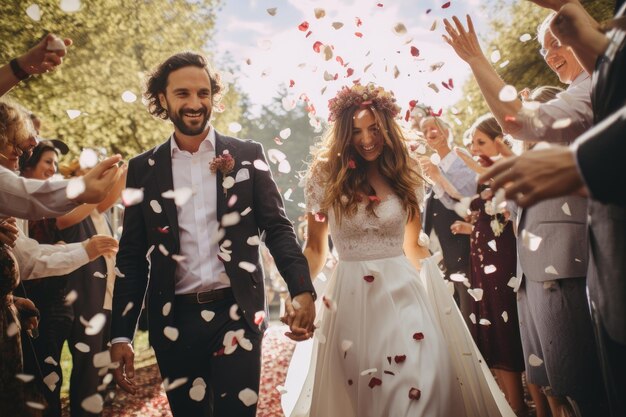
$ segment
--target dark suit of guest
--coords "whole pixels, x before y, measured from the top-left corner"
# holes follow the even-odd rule
[[[253,161],[265,161],[262,145],[225,136],[215,132],[215,155],[230,153],[235,162],[231,175],[239,180],[230,189],[223,188],[224,173],[216,172],[217,191],[214,200],[218,223],[229,213],[239,212],[241,217],[238,223],[224,227],[224,236],[210,236],[219,240],[223,266],[229,287],[201,293],[184,295],[175,293],[177,281],[177,261],[171,257],[181,251],[179,223],[180,207],[161,194],[173,189],[172,148],[173,138],[129,161],[127,187],[143,188],[144,196],[142,203],[126,208],[117,266],[125,277],[116,281],[113,306],[112,337],[132,338],[145,294],[150,342],[154,347],[162,377],[170,382],[179,378],[188,378],[183,385],[166,393],[174,416],[255,416],[256,404],[249,405],[247,395],[258,393],[260,369],[260,349],[263,325],[255,324],[255,313],[266,309],[262,269],[257,245],[248,243],[248,238],[265,232],[265,242],[290,290],[291,296],[313,291],[308,265],[298,245],[292,225],[284,213],[282,200],[269,170],[256,169]],[[250,343],[235,339],[232,332],[239,330]],[[256,268],[251,272],[243,268],[241,262],[247,262]],[[228,345],[239,344],[233,353],[228,352]],[[193,387],[196,399],[189,399]],[[207,387],[205,392],[198,385]]]
[[[427,198],[424,210],[424,224],[423,228],[425,233],[430,236],[431,232],[435,231],[441,247],[446,278],[449,279],[451,274],[456,273],[464,274],[468,279],[470,276],[470,239],[469,235],[453,234],[450,228],[455,221],[465,221],[456,212],[445,207],[443,203],[436,196],[432,190],[430,194]],[[469,316],[472,312],[473,300],[464,284],[459,282],[454,282],[455,288],[455,299],[468,326],[471,330],[471,321]]]
[[[626,69],[626,30],[617,28],[610,35],[611,43],[604,55],[598,59],[593,76],[592,104],[596,126],[577,140],[576,156],[579,168],[592,198],[589,207],[589,264],[588,283],[591,307],[599,343],[599,349],[612,416],[626,416],[626,309],[626,176],[623,165],[623,158],[626,153],[626,80],[624,76]],[[622,5],[615,17],[623,16],[626,6]]]

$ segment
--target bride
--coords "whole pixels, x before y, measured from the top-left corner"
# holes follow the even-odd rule
[[[340,259],[326,288],[309,364],[292,360],[285,388],[293,402],[284,409],[289,416],[342,417],[422,416],[463,417],[514,416],[479,354],[444,282],[426,248],[420,245],[420,206],[423,201],[423,181],[408,153],[402,131],[394,119],[400,110],[392,94],[371,84],[364,86],[357,84],[350,88],[345,86],[329,104],[331,126],[307,174],[305,190],[308,215],[308,241],[304,251],[313,277],[320,272],[326,260],[329,230]],[[283,320],[288,323],[296,305],[288,304]],[[296,382],[298,373],[303,374],[304,384]]]

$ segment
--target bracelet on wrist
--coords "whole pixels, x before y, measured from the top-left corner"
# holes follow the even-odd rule
[[[30,77],[30,74],[29,74],[22,68],[19,65],[16,58],[15,58],[10,61],[10,66],[12,71],[16,78],[20,80],[24,80]]]

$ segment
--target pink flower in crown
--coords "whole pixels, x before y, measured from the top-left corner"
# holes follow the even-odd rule
[[[225,176],[234,170],[235,162],[234,158],[230,154],[228,150],[224,150],[222,155],[216,156],[210,163],[210,169],[212,173],[217,173],[218,170]]]

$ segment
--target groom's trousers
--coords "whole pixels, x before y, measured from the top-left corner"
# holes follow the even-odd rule
[[[178,331],[178,337],[170,348],[156,350],[156,357],[163,380],[168,379],[168,385],[178,385],[178,380],[185,383],[166,391],[173,417],[254,417],[256,413],[256,397],[259,388],[262,334],[252,331],[243,316],[237,320],[231,318],[230,309],[237,302],[231,295],[224,299],[201,304],[177,296],[172,313],[174,317],[174,326]],[[244,337],[251,342],[251,350],[245,349],[229,335],[229,340],[225,340],[226,332],[244,329]],[[233,342],[238,344],[232,353],[225,351],[225,344],[230,346]],[[245,340],[241,343],[248,348],[247,344]]]

